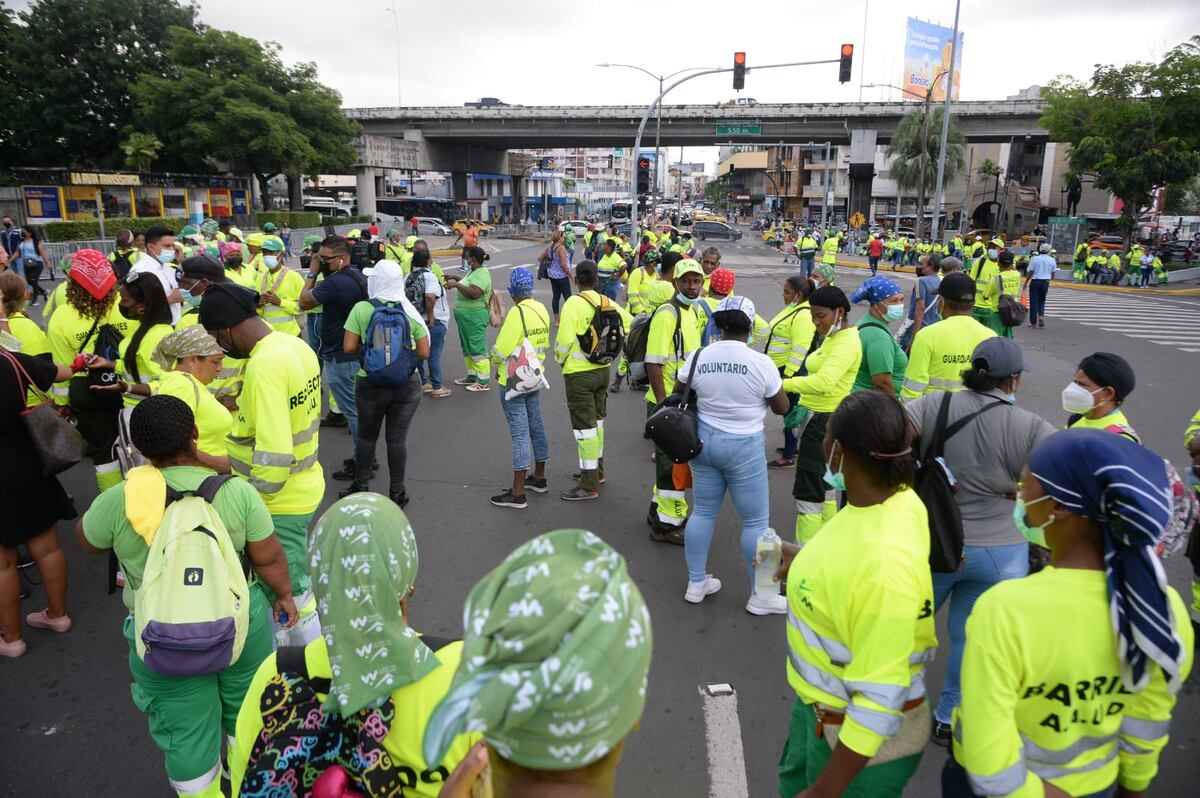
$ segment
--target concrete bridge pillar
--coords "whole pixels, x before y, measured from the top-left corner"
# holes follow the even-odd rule
[[[875,159],[877,130],[852,130],[851,135],[849,173],[849,216],[857,212],[861,214],[870,221],[873,178],[875,174]]]
[[[452,197],[456,202],[464,202],[468,199],[467,178],[467,173],[464,171],[451,171]]]
[[[374,217],[376,210],[376,171],[375,167],[359,165],[355,168],[358,205],[358,214]]]

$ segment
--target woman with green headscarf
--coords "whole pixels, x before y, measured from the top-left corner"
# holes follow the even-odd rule
[[[556,530],[527,541],[473,588],[466,602],[462,658],[449,692],[431,716],[425,732],[424,755],[427,762],[444,762],[465,729],[481,730],[486,742],[492,792],[497,798],[517,797],[530,792],[611,797],[623,742],[642,716],[652,645],[650,616],[640,592],[629,575],[624,558],[593,533],[582,530]],[[442,796],[466,796],[482,764],[480,752],[474,751]]]
[[[263,662],[250,686],[238,717],[236,738],[229,754],[232,794],[247,798],[309,795],[323,781],[331,796],[355,789],[366,795],[437,796],[451,769],[465,756],[478,734],[451,736],[440,766],[429,766],[422,754],[422,738],[431,712],[448,690],[464,645],[420,636],[408,624],[408,605],[418,571],[418,552],[411,525],[401,508],[381,495],[363,492],[339,500],[319,519],[313,531],[309,568],[323,635],[303,647],[283,647]],[[308,752],[306,757],[295,757],[296,748]]]

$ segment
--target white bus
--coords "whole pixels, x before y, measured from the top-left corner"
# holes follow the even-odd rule
[[[627,201],[613,202],[610,209],[610,221],[618,223],[629,221],[631,214],[631,203]]]

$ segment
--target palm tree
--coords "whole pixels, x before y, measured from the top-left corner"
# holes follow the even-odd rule
[[[998,225],[998,210],[997,201],[999,178],[1002,171],[998,164],[997,164],[989,158],[983,161],[976,169],[976,173],[985,178],[991,177],[995,179],[992,206],[992,223],[993,231]]]
[[[890,169],[891,175],[901,191],[916,190],[918,194],[915,229],[917,237],[921,237],[923,227],[925,198],[935,187],[937,162],[940,150],[940,134],[944,109],[937,108],[927,115],[922,109],[914,109],[902,117],[886,151],[887,156],[893,159]],[[952,115],[949,125],[943,183],[950,182],[964,165],[965,140]]]
[[[154,134],[141,132],[130,132],[127,139],[120,146],[125,155],[125,164],[140,171],[146,171],[158,156],[164,145]]]

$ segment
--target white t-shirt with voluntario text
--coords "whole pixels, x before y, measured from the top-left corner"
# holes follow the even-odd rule
[[[783,385],[777,368],[768,356],[750,349],[743,341],[715,341],[688,357],[677,373],[677,379],[685,383],[691,373],[693,358],[699,357],[692,382],[697,396],[697,410],[700,421],[710,426],[733,435],[754,435],[762,432],[765,415],[768,409],[767,400],[777,394]]]

